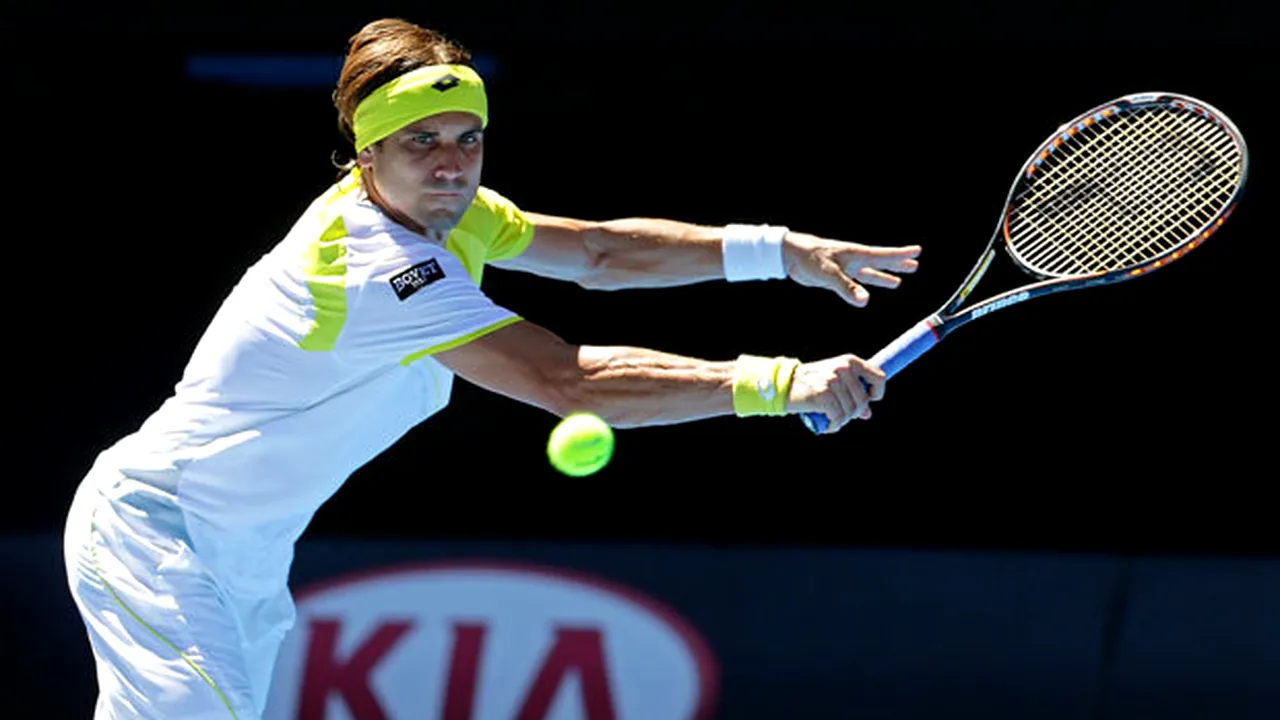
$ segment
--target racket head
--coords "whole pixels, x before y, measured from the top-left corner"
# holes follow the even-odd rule
[[[1095,107],[1064,124],[1031,155],[1012,185],[998,232],[1009,256],[1027,274],[1045,281],[1081,285],[1128,279],[1167,265],[1203,243],[1225,222],[1237,204],[1248,173],[1248,150],[1240,131],[1226,115],[1201,100],[1173,93],[1140,93],[1122,97]]]

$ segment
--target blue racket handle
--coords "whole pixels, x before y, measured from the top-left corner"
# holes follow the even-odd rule
[[[912,362],[938,343],[939,337],[931,324],[927,321],[921,321],[905,332],[870,359],[868,363],[879,368],[886,374],[886,379],[891,378],[904,367]],[[826,431],[830,423],[828,418],[823,413],[802,413],[801,418],[806,426],[815,434],[821,434]]]

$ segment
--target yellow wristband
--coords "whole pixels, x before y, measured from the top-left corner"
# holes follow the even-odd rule
[[[735,413],[741,417],[765,415],[774,416],[787,414],[787,404],[793,377],[800,361],[790,358],[766,358],[741,354],[737,361],[733,381],[733,396]]]

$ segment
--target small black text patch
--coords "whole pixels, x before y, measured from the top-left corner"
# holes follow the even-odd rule
[[[390,282],[399,300],[403,301],[420,289],[445,277],[444,272],[434,258],[404,270],[391,278]]]

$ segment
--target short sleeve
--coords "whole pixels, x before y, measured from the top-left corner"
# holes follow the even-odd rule
[[[425,244],[417,251],[373,268],[362,283],[358,298],[343,334],[339,352],[361,364],[396,362],[406,365],[419,358],[456,347],[520,320],[516,314],[495,304],[473,281],[460,261],[446,250]]]
[[[493,262],[516,257],[526,249],[532,240],[534,231],[532,221],[512,202],[498,193],[486,187],[480,187],[472,204],[459,223],[459,229],[483,241],[486,247],[486,262]]]

